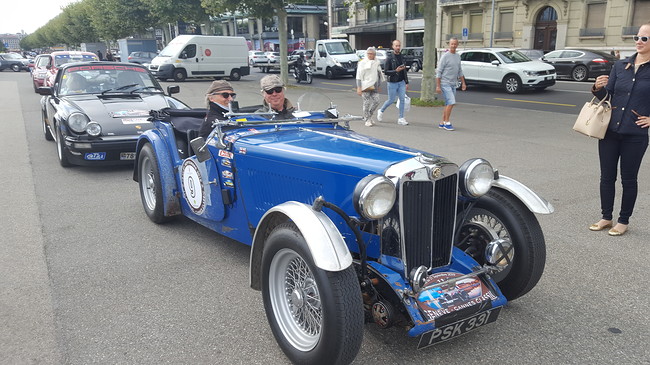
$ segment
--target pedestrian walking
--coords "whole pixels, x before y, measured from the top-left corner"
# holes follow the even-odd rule
[[[466,86],[465,79],[462,72],[460,56],[456,52],[459,43],[457,38],[452,37],[449,42],[449,48],[448,52],[444,53],[439,62],[436,74],[436,93],[443,95],[445,105],[443,109],[442,122],[439,123],[438,127],[452,132],[454,128],[450,121],[450,116],[453,108],[456,103],[455,97],[457,84],[459,79],[461,80],[461,89],[466,91]]]
[[[363,120],[365,121],[365,126],[370,127],[374,125],[373,116],[378,107],[380,102],[379,95],[381,83],[384,79],[380,64],[376,57],[376,49],[373,47],[369,47],[366,52],[366,57],[358,63],[356,78],[357,84],[357,94],[362,97]]]
[[[103,60],[104,59],[101,51],[99,50],[97,50],[96,54],[99,60]]]
[[[650,104],[647,99],[650,94],[650,22],[640,27],[633,39],[635,41],[636,53],[629,57],[616,62],[609,75],[598,76],[592,88],[593,95],[601,99],[611,95],[612,113],[608,129],[603,139],[598,141],[598,148],[600,164],[600,194],[602,218],[588,228],[593,231],[600,231],[613,226],[613,209],[615,197],[615,183],[617,179],[617,168],[620,163],[620,171],[622,190],[621,206],[617,222],[608,232],[610,236],[621,236],[627,232],[629,221],[635,205],[638,191],[638,183],[637,178],[641,163],[649,142],[648,131],[650,124]]]
[[[392,45],[393,53],[389,53],[385,62],[385,74],[387,78],[388,99],[377,112],[377,119],[380,123],[383,119],[383,113],[390,105],[394,103],[397,97],[399,100],[399,117],[397,121],[398,125],[408,125],[408,123],[404,117],[405,100],[406,92],[408,89],[408,82],[407,68],[405,65],[401,52],[401,42],[398,40],[393,40]]]
[[[110,61],[111,62],[115,61],[115,60],[112,54],[112,52],[110,49],[106,51],[106,61]]]

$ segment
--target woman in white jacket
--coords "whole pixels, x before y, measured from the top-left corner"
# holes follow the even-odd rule
[[[357,82],[357,94],[362,97],[363,118],[365,125],[369,127],[375,124],[372,119],[375,112],[379,105],[379,94],[381,82],[385,79],[379,61],[375,59],[377,50],[373,47],[369,47],[366,52],[366,57],[358,63],[356,78]]]

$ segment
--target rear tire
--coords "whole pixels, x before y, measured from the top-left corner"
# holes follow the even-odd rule
[[[349,267],[343,271],[331,272],[320,269],[315,264],[304,238],[293,223],[286,223],[276,227],[266,240],[262,259],[262,290],[265,312],[276,341],[285,354],[295,364],[349,364],[354,360],[362,344],[364,316],[360,287],[354,267]]]
[[[233,69],[230,74],[230,80],[233,81],[239,81],[241,78],[240,70],[238,69]]]
[[[307,73],[309,74],[306,74],[306,82],[309,84],[311,84],[313,80],[312,74],[311,73]]]

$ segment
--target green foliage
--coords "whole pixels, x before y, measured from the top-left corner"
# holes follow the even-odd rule
[[[435,99],[431,101],[424,101],[419,98],[411,98],[411,105],[425,107],[437,107],[444,106],[444,101]]]

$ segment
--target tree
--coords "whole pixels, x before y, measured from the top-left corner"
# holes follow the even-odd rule
[[[278,20],[278,36],[280,44],[280,61],[281,79],[286,85],[288,82],[288,73],[287,14],[284,1],[280,0],[201,0],[208,13],[215,16],[226,12],[233,12],[238,11],[259,18],[268,19],[270,14],[276,13]]]
[[[435,69],[437,60],[435,32],[436,26],[436,19],[437,1],[433,0],[420,0],[415,2],[424,4],[424,20],[425,24],[423,46],[424,44],[423,65],[423,75],[421,96],[420,99],[425,102],[431,102],[435,100]],[[364,4],[367,10],[379,4],[382,0],[358,0]]]
[[[101,39],[108,40],[115,40],[127,37],[136,33],[140,33],[151,27],[156,21],[152,16],[147,4],[142,0],[82,0],[89,4],[91,24]]]

